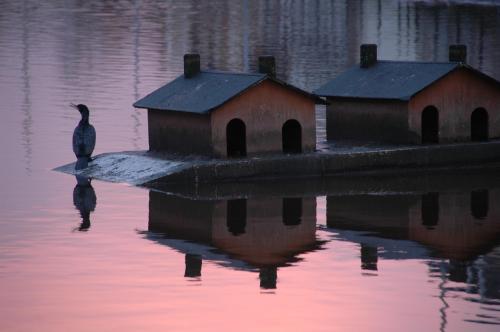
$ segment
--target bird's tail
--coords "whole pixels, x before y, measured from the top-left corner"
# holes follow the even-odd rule
[[[88,157],[86,156],[82,157],[78,157],[75,166],[75,170],[80,170],[88,167]]]

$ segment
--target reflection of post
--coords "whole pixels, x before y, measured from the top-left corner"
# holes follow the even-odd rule
[[[197,254],[191,254],[187,253],[185,256],[185,272],[184,276],[192,278],[201,276],[202,260],[202,256]]]
[[[30,45],[28,25],[30,21],[28,17],[28,6],[26,2],[24,2],[23,15],[23,23],[22,42],[23,46],[22,51],[22,70],[23,88],[24,98],[22,106],[23,119],[22,124],[22,135],[23,145],[25,149],[26,169],[27,173],[31,174],[32,152],[32,123],[33,123],[31,106],[30,58]]]
[[[273,266],[268,266],[270,267],[264,267],[260,268],[259,278],[260,280],[260,288],[265,289],[276,289],[277,279],[277,267]]]
[[[249,70],[249,60],[248,62],[249,56],[249,7],[248,0],[244,0],[243,3],[242,8],[243,12],[242,17],[243,15],[243,23],[242,21],[243,29],[243,63],[243,68],[244,72],[248,72]]]
[[[439,310],[440,314],[441,321],[440,322],[440,331],[442,332],[446,331],[447,321],[447,315],[446,311],[449,307],[449,305],[446,300],[446,269],[444,261],[441,261],[440,266],[440,275],[441,281],[438,286],[440,290],[439,297],[439,298],[442,303],[442,305]]]
[[[361,268],[364,270],[368,270],[377,271],[378,267],[377,266],[378,258],[377,247],[373,247],[368,245],[362,244],[361,245]]]
[[[134,71],[133,69],[134,77],[133,87],[134,93],[134,100],[139,100],[139,94],[138,87],[140,82],[139,75],[140,67],[139,69],[140,63],[139,52],[140,42],[139,38],[140,38],[141,23],[140,12],[140,0],[136,0],[134,3],[134,46],[133,50],[134,62]],[[140,113],[138,109],[134,109],[132,116],[134,124],[133,125],[134,138],[132,140],[133,145],[137,150],[139,147],[140,134],[139,130],[141,126],[140,117]]]
[[[90,218],[90,213],[94,211],[96,206],[96,195],[94,190],[91,184],[91,179],[86,177],[76,175],[77,184],[73,191],[73,203],[77,210],[79,210],[82,220],[81,224],[76,230],[82,231],[86,231],[91,227]]]

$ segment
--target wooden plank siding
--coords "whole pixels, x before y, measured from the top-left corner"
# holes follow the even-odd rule
[[[242,119],[246,126],[247,152],[248,156],[282,151],[282,126],[288,119],[295,119],[302,125],[302,152],[311,152],[315,150],[316,138],[315,104],[314,100],[271,81],[264,81],[228,102],[211,113],[212,141],[215,155],[222,157],[227,157],[226,144],[226,125],[234,118]]]
[[[483,78],[479,75],[465,68],[461,68],[450,73],[414,96],[409,102],[408,123],[411,138],[413,143],[421,143],[421,114],[424,108],[431,105],[437,108],[439,112],[439,142],[444,143],[470,141],[471,125],[471,115],[474,110],[481,107],[488,111],[489,123],[489,138],[500,138],[500,91],[499,86]]]

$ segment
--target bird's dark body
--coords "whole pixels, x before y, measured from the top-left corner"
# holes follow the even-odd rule
[[[95,147],[96,137],[96,133],[94,127],[88,123],[84,124],[83,125],[81,120],[79,124],[75,129],[73,135],[73,151],[77,158],[88,157],[90,162],[90,157]]]
[[[82,117],[78,125],[74,130],[72,142],[73,150],[77,158],[77,162],[75,166],[76,170],[86,168],[91,160],[91,155],[95,147],[96,139],[96,132],[93,126],[89,122],[89,112],[88,107],[82,104],[77,105],[71,105],[76,108],[77,108],[80,113]]]

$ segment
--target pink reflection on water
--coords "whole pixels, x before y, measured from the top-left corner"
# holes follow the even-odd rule
[[[70,231],[79,221],[79,213],[72,207],[70,187],[55,194],[65,203],[46,207],[37,218],[28,218],[15,222],[28,224],[23,244],[1,245],[2,256],[0,274],[2,293],[0,317],[0,328],[6,331],[70,331],[111,330],[131,331],[190,330],[219,330],[223,329],[300,331],[309,330],[385,330],[437,330],[443,323],[443,301],[440,297],[440,278],[431,277],[427,261],[422,259],[395,260],[378,258],[376,277],[365,277],[360,267],[360,247],[358,243],[342,240],[334,233],[316,229],[316,238],[325,242],[322,250],[299,254],[300,262],[277,268],[277,289],[261,291],[258,271],[229,268],[217,260],[203,260],[200,278],[185,278],[185,254],[173,247],[147,239],[137,231],[147,229],[150,212],[148,191],[124,186],[94,182],[98,204],[92,215],[92,227],[85,233]],[[449,330],[471,328],[471,323],[464,322],[464,318],[474,318],[479,311],[477,304],[464,300],[461,293],[450,290],[446,296],[446,323]],[[232,242],[231,247],[221,246],[228,253],[233,253],[233,260],[252,260],[252,254]],[[324,199],[319,199],[317,211],[326,211]],[[255,227],[249,219],[248,229]]]

